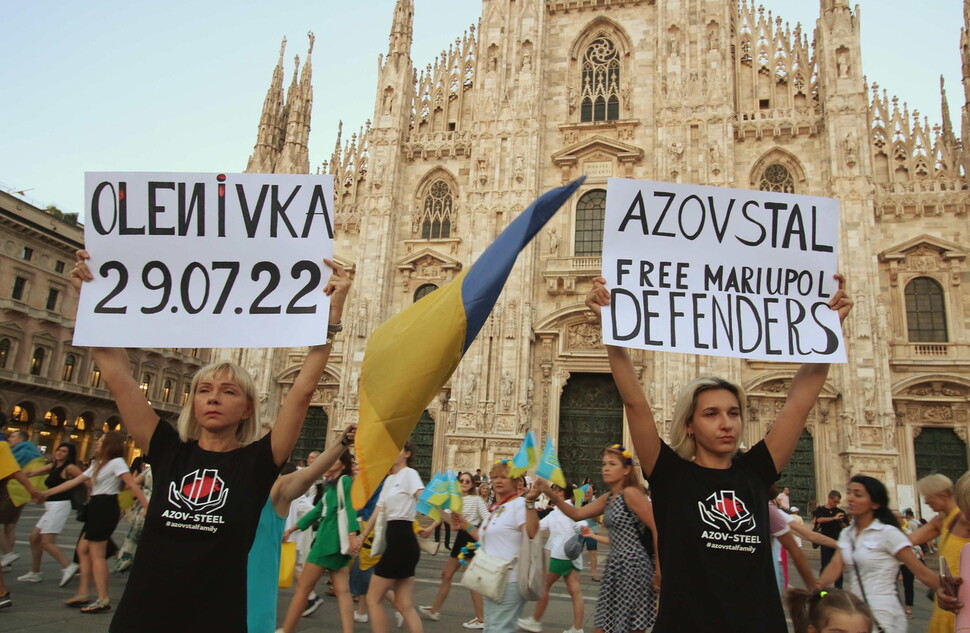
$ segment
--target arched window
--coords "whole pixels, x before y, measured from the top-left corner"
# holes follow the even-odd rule
[[[173,387],[173,381],[169,379],[166,379],[163,385],[162,400],[167,403],[170,399],[172,393]]]
[[[7,365],[9,354],[10,356],[11,344],[10,339],[4,338],[0,340],[0,369],[5,369]]]
[[[766,191],[784,193],[795,193],[794,179],[789,169],[777,162],[766,167],[761,177],[759,184],[759,190]]]
[[[575,256],[597,256],[602,254],[602,243],[606,201],[606,190],[597,189],[588,192],[581,196],[577,204],[575,227]]]
[[[421,239],[428,239],[449,238],[451,229],[453,205],[453,196],[450,186],[443,180],[437,180],[431,186],[425,198],[421,221]]]
[[[438,286],[434,284],[424,284],[417,289],[414,294],[414,300],[415,302],[422,298],[426,296],[438,288]]]
[[[96,388],[100,388],[101,377],[101,373],[99,369],[96,365],[93,365],[90,378],[90,386]]]
[[[62,380],[66,382],[70,382],[73,380],[73,376],[76,364],[76,357],[72,354],[68,354],[65,358],[62,374]]]
[[[926,277],[916,277],[906,284],[905,293],[908,333],[909,342],[944,342],[948,340],[943,288],[936,280]]]
[[[619,120],[620,68],[619,53],[614,42],[608,38],[602,36],[595,39],[587,48],[583,56],[581,80],[581,122]]]
[[[40,376],[43,369],[43,365],[45,358],[45,350],[41,347],[36,347],[31,361],[30,370],[30,374]]]

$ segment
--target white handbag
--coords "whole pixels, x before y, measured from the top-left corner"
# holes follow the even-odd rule
[[[440,543],[428,538],[417,536],[418,545],[422,552],[431,556],[435,556],[439,553]]]
[[[518,587],[520,595],[524,600],[535,601],[542,595],[544,587],[545,565],[543,544],[540,531],[534,538],[529,538],[526,525],[523,525],[520,551],[518,559]]]
[[[500,602],[504,594],[509,572],[517,560],[507,560],[487,554],[480,548],[475,551],[471,562],[463,575],[460,584],[467,588],[488,598],[495,602]]]
[[[371,548],[371,556],[378,556],[383,554],[386,549],[386,542],[387,520],[386,514],[383,508],[379,508],[376,515]]]
[[[341,554],[349,556],[352,553],[350,544],[345,496],[343,482],[344,474],[337,483],[337,494],[338,498],[337,509],[337,518],[340,547]]]

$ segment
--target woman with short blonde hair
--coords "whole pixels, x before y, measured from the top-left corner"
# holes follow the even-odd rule
[[[309,347],[294,382],[282,403],[271,432],[259,439],[258,400],[251,378],[244,369],[228,362],[203,367],[192,381],[177,429],[160,419],[133,376],[128,354],[125,349],[93,348],[92,355],[135,443],[150,455],[157,491],[149,504],[142,539],[123,596],[110,628],[113,633],[147,633],[185,630],[187,618],[191,619],[191,630],[222,632],[247,630],[246,596],[247,560],[262,509],[281,468],[294,448],[311,400],[326,367],[351,283],[346,273],[334,261],[323,260],[334,271],[322,289],[331,299],[326,342]],[[78,250],[71,280],[76,290],[95,277],[87,264],[89,253]]]

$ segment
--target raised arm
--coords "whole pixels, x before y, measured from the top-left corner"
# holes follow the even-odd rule
[[[568,517],[574,521],[579,521],[600,516],[604,511],[610,494],[605,494],[585,505],[581,507],[577,507],[554,495],[545,480],[538,478],[536,479],[541,491],[545,493],[550,500],[550,504],[556,507]]]
[[[331,342],[311,347],[297,376],[291,389],[283,402],[274,426],[271,438],[274,460],[277,465],[282,465],[288,458],[299,436],[304,419],[314,392],[329,360],[332,349]],[[323,291],[330,297],[330,327],[340,323],[351,282],[344,269],[332,261],[324,259],[325,263],[334,270]]]
[[[651,407],[641,386],[632,362],[624,348],[606,345],[606,348],[614,381],[622,398],[629,425],[633,447],[645,473],[649,476],[652,472],[659,455],[661,440],[656,425]],[[605,286],[606,280],[601,277],[593,280],[593,286],[586,298],[586,304],[600,320],[602,308],[610,304],[610,295]]]
[[[133,437],[137,445],[145,451],[149,450],[151,438],[157,426],[159,419],[133,376],[128,355],[124,349],[97,347],[92,349],[92,356],[114,400],[124,422],[126,431]],[[83,283],[95,279],[86,262],[91,256],[86,250],[78,250],[76,254],[75,266],[70,273],[71,284],[80,294]]]
[[[306,493],[310,486],[332,467],[352,443],[356,429],[356,424],[349,424],[344,430],[340,442],[335,443],[315,459],[311,465],[279,478],[271,494],[275,506],[278,501],[287,505],[294,500]],[[276,508],[281,515],[280,508]]]
[[[765,438],[765,443],[772,457],[776,471],[780,473],[791,458],[805,425],[809,413],[815,404],[827,378],[829,367],[829,363],[804,363],[793,378],[787,399]],[[837,311],[842,324],[852,307],[852,301],[844,291],[845,281],[841,275],[836,275],[838,282],[838,290],[828,303],[829,308]]]

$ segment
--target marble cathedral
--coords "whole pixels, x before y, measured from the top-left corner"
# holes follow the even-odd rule
[[[448,384],[430,404],[415,431],[423,468],[473,469],[514,453],[526,428],[556,437],[567,476],[597,475],[600,448],[628,436],[597,328],[582,302],[592,277],[598,276],[606,178],[615,176],[800,193],[838,198],[842,215],[841,269],[847,272],[856,307],[846,329],[850,364],[834,366],[782,484],[792,487],[792,503],[801,507],[860,472],[878,476],[904,501],[918,476],[938,470],[954,476],[966,470],[970,404],[970,296],[961,286],[968,279],[968,179],[970,110],[963,106],[956,130],[943,95],[941,125],[932,124],[863,75],[859,10],[844,0],[822,0],[814,30],[796,28],[745,0],[483,0],[480,23],[450,43],[433,63],[421,68],[411,58],[413,0],[397,0],[387,53],[382,56],[373,112],[356,134],[339,134],[332,157],[321,169],[336,176],[336,254],[355,277],[355,287],[330,367],[316,395],[299,450],[317,448],[356,415],[359,369],[369,333],[383,320],[453,278],[539,193],[585,173],[587,182],[521,257],[489,321]],[[722,375],[743,385],[749,394],[744,443],[757,442],[781,406],[796,365],[637,351],[633,358],[666,435],[676,392],[697,374]],[[309,173],[307,146],[312,99],[310,55],[284,94],[283,50],[265,101],[250,172]],[[258,376],[264,406],[275,407],[293,380],[303,349],[222,351]],[[962,56],[965,95],[970,101],[970,37],[966,27],[953,52]],[[970,0],[966,0],[963,19],[970,26]]]

